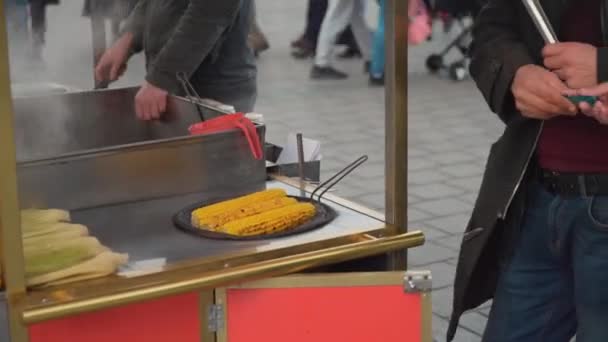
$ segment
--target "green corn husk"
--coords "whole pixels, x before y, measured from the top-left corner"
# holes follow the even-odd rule
[[[25,265],[26,277],[32,277],[49,273],[68,268],[90,259],[107,250],[95,239],[81,238],[56,246],[52,246],[38,250],[32,249],[31,246],[25,256]]]
[[[66,222],[71,222],[70,214],[68,211],[57,209],[26,209],[21,211],[21,218],[22,226],[34,227],[39,224],[47,223]]]
[[[88,235],[88,230],[86,226],[74,224],[66,224],[59,227],[55,226],[53,229],[44,231],[37,234],[29,235],[23,237],[23,242],[24,246],[32,245],[47,241],[60,240],[67,240],[71,238],[79,237]]]
[[[88,236],[74,236],[76,237],[65,238],[42,240],[36,243],[24,245],[24,255],[29,256],[34,256],[43,253],[48,253],[54,250],[58,250],[69,247],[82,245],[94,247],[101,246],[99,240],[94,237]]]
[[[28,277],[26,280],[28,287],[43,287],[60,285],[73,282],[97,278],[107,276],[115,273],[118,268],[128,262],[128,255],[115,253],[106,251],[88,260],[68,268],[42,275],[33,277]]]
[[[70,230],[86,230],[88,233],[88,229],[84,225],[74,224],[62,222],[57,223],[49,224],[43,228],[31,231],[22,231],[22,237],[25,239],[31,238],[39,236],[50,236],[53,234],[61,233]]]

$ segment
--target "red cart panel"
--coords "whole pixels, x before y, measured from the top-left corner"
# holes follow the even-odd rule
[[[345,341],[354,342],[380,341],[385,342],[413,342],[428,341],[430,334],[430,314],[430,293],[408,293],[404,287],[404,273],[386,273],[339,275],[334,274],[286,277],[266,280],[231,288],[216,290],[216,302],[224,308],[225,318],[223,329],[218,335],[219,342],[308,342],[312,341],[325,342]]]
[[[147,302],[130,305],[32,325],[29,330],[30,342],[155,342],[177,341],[182,342],[201,342],[201,312],[199,294],[193,293]]]

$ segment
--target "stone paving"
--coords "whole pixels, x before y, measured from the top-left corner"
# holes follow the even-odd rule
[[[433,272],[434,282],[433,304],[434,334],[438,341],[443,341],[451,306],[452,287],[461,234],[470,214],[490,144],[501,132],[502,126],[486,107],[472,82],[455,83],[442,76],[429,75],[424,68],[425,57],[445,45],[449,37],[437,33],[433,42],[411,49],[409,59],[409,215],[410,228],[424,231],[428,240],[425,246],[410,251],[409,261],[411,269],[428,269]],[[286,1],[258,0],[259,20],[273,47],[260,58],[259,99],[256,111],[265,114],[268,126],[268,141],[281,144],[289,132],[299,132],[323,142],[322,176],[326,178],[362,154],[369,154],[370,160],[337,188],[339,194],[381,211],[384,205],[384,89],[368,87],[361,61],[339,61],[337,65],[352,75],[347,81],[313,82],[308,79],[311,60],[297,61],[289,57],[288,43],[303,29],[305,1]],[[35,77],[82,88],[91,88],[92,81],[89,22],[80,17],[82,2],[64,1],[60,7],[50,9],[46,72],[37,72]],[[479,342],[489,310],[487,305],[464,317],[456,342]],[[138,56],[130,66],[125,78],[116,85],[134,85],[141,81],[143,70],[142,59]],[[375,22],[375,6],[370,6],[370,25]]]

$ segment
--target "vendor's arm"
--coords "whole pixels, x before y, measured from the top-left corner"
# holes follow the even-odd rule
[[[553,116],[560,112],[571,114],[576,109],[560,94],[566,87],[556,75],[535,64],[530,52],[523,42],[518,29],[519,18],[516,10],[517,3],[511,0],[488,0],[480,13],[476,21],[473,31],[473,43],[471,49],[471,74],[481,92],[492,110],[506,123],[521,113],[525,116],[538,119],[545,119]]]
[[[180,72],[190,77],[212,50],[222,35],[234,21],[242,2],[251,0],[223,0],[219,1],[197,0],[190,0],[189,5],[177,24],[173,34],[149,66],[146,81],[173,94],[179,90],[179,83],[176,76]]]
[[[111,47],[106,50],[95,67],[95,77],[97,81],[115,81],[121,77],[126,70],[128,60],[130,56],[142,50],[143,42],[143,34],[145,22],[146,8],[147,0],[140,0],[135,7],[127,20],[122,34]]]
[[[126,19],[123,30],[122,29],[123,36],[130,34],[131,36],[131,43],[130,50],[131,54],[140,53],[143,49],[143,41],[145,24],[146,18],[146,14],[147,0],[139,0],[127,19]]]

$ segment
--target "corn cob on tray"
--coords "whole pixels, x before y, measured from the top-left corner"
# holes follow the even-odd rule
[[[308,198],[289,196],[283,189],[271,189],[230,200],[213,203],[209,202],[199,203],[188,207],[177,213],[173,219],[175,226],[184,231],[208,238],[230,240],[249,240],[275,238],[302,233],[319,228],[329,223],[337,217],[337,213],[330,207],[318,201]]]

